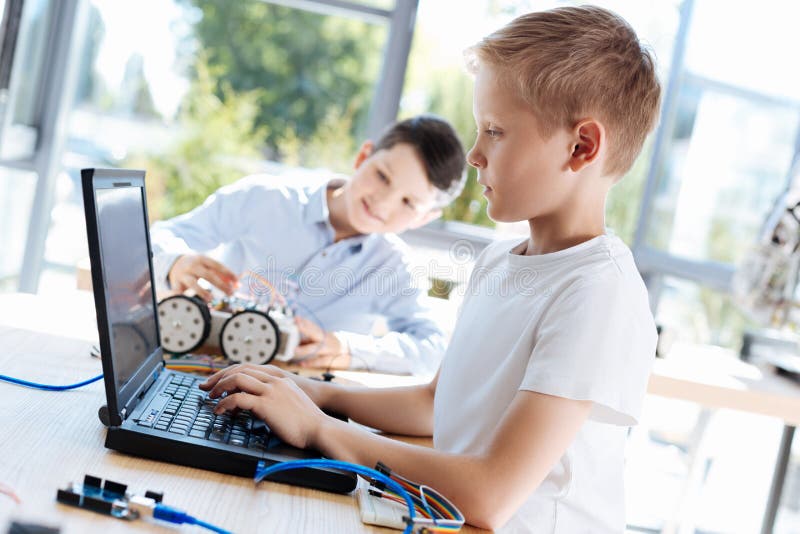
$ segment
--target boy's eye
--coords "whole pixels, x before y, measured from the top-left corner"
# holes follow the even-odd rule
[[[379,171],[377,171],[378,176],[379,178],[382,182],[389,183],[389,179],[388,178],[383,172]]]
[[[500,133],[498,130],[490,129],[486,129],[485,132],[489,137],[496,137],[500,135]]]
[[[411,209],[415,209],[415,205],[410,199],[406,198],[403,200],[405,206]]]

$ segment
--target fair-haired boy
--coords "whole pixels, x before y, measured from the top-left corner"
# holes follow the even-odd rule
[[[203,386],[214,398],[226,393],[217,410],[250,409],[277,434],[294,445],[315,447],[330,457],[372,466],[379,460],[406,477],[436,488],[460,507],[469,522],[477,526],[536,533],[619,532],[624,531],[623,454],[627,426],[636,423],[655,349],[656,335],[645,288],[627,246],[604,230],[604,204],[609,189],[632,163],[657,117],[660,90],[650,55],[642,49],[634,31],[619,17],[598,7],[561,8],[521,16],[472,48],[472,66],[475,73],[474,113],[479,135],[467,157],[486,189],[489,214],[497,221],[529,220],[530,238],[490,245],[477,262],[447,354],[436,378],[429,385],[376,391],[319,383],[294,377],[272,367],[238,366],[216,373]],[[388,440],[324,415],[319,406],[341,412],[359,422],[396,434],[433,435],[434,450]]]
[[[446,346],[445,337],[424,301],[424,294],[415,284],[407,247],[395,234],[425,224],[441,214],[441,209],[461,191],[465,151],[451,125],[438,117],[423,114],[391,124],[377,140],[363,143],[355,158],[354,173],[347,179],[322,174],[306,184],[296,176],[252,175],[218,190],[199,207],[186,214],[155,224],[151,230],[157,288],[181,292],[191,289],[208,301],[212,294],[198,283],[201,277],[228,294],[233,292],[240,274],[256,273],[244,290],[266,293],[265,279],[290,295],[289,306],[297,308],[296,322],[303,338],[294,355],[303,365],[334,368],[364,368],[374,371],[434,375]],[[385,319],[389,332],[379,338],[370,334],[377,317]]]

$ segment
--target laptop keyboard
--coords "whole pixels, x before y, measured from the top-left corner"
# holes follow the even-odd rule
[[[235,415],[228,414],[215,415],[214,410],[219,399],[209,399],[206,394],[197,387],[203,379],[199,377],[171,375],[169,383],[161,395],[167,394],[170,399],[163,399],[166,403],[157,419],[148,416],[138,421],[139,425],[167,431],[181,435],[258,450],[267,450],[270,435],[268,427],[260,420],[253,418],[249,411],[241,411]]]

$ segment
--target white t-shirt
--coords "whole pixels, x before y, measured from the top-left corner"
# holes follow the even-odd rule
[[[636,424],[655,353],[656,333],[645,288],[629,249],[620,239],[605,234],[568,249],[538,256],[522,256],[510,253],[520,241],[492,243],[476,262],[453,336],[441,367],[434,404],[434,447],[452,453],[482,452],[519,389],[573,399],[594,401],[589,417],[566,452],[501,532],[557,533],[561,534],[623,532],[625,527],[623,473],[626,427]]]

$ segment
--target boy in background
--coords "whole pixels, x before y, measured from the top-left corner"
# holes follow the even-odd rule
[[[657,117],[661,93],[653,62],[630,26],[617,15],[597,7],[569,7],[523,15],[472,47],[470,65],[475,74],[473,109],[479,137],[467,155],[485,189],[490,217],[498,221],[529,221],[530,234],[526,239],[490,244],[477,261],[449,348],[437,376],[428,385],[378,390],[340,386],[296,377],[271,366],[235,366],[217,373],[201,387],[220,400],[216,410],[250,409],[280,437],[294,445],[315,447],[328,457],[373,467],[379,460],[403,476],[436,489],[458,506],[472,525],[509,532],[562,533],[619,533],[624,531],[623,451],[628,427],[637,422],[655,352],[656,333],[646,290],[628,247],[605,229],[604,212],[607,192],[632,165]],[[345,414],[356,421],[394,434],[433,435],[434,450],[398,442],[324,415],[319,407]]]
[[[212,294],[197,282],[201,277],[228,294],[235,292],[239,276],[254,272],[257,287],[264,278],[290,295],[290,306],[297,308],[297,323],[303,339],[294,356],[304,365],[334,368],[364,368],[375,371],[434,375],[445,349],[445,339],[425,303],[425,296],[412,278],[408,247],[395,234],[426,224],[441,214],[441,209],[460,193],[465,164],[463,148],[450,124],[432,116],[419,116],[391,125],[375,144],[367,140],[355,157],[355,171],[349,179],[335,177],[305,185],[290,178],[255,175],[221,188],[191,212],[154,225],[151,231],[157,289],[177,291],[193,290],[207,301]],[[379,338],[369,334],[377,317],[384,317],[389,332]]]

